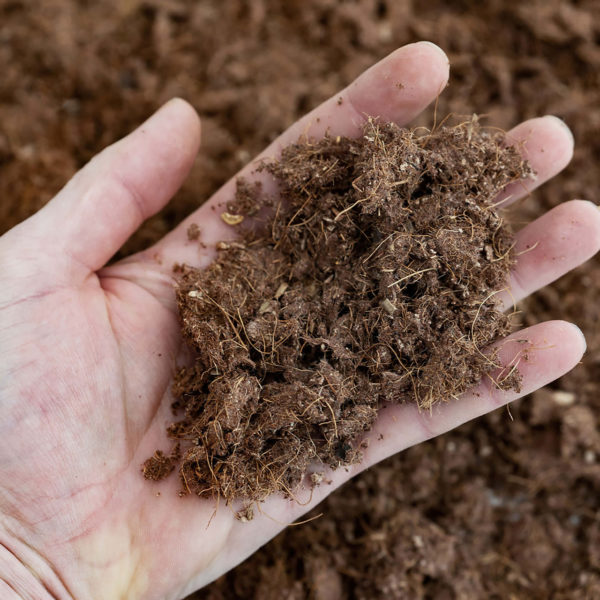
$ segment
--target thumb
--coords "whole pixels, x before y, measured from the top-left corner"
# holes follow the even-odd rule
[[[67,259],[69,273],[84,277],[100,268],[107,262],[144,220],[158,212],[171,198],[186,177],[194,161],[200,142],[200,124],[198,115],[188,103],[180,99],[173,99],[156,112],[153,116],[128,136],[105,149],[76,174],[54,199],[29,219],[5,235],[27,239],[28,247],[50,259],[56,258]]]

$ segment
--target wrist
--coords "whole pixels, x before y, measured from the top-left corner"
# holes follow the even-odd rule
[[[59,575],[45,559],[25,542],[11,536],[6,536],[4,531],[0,529],[0,597],[9,599],[22,600],[74,600]]]

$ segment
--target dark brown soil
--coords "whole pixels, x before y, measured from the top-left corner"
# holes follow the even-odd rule
[[[510,319],[497,305],[495,294],[505,286],[512,263],[513,238],[494,202],[505,185],[533,174],[515,147],[503,147],[503,135],[482,130],[474,119],[425,134],[370,120],[358,139],[335,137],[302,141],[283,149],[281,159],[262,165],[278,182],[278,199],[262,195],[260,185],[239,181],[236,196],[220,216],[233,227],[255,220],[237,242],[220,242],[218,258],[206,271],[179,265],[177,297],[183,333],[195,356],[194,365],[180,369],[174,381],[175,410],[184,412],[183,419],[167,428],[170,436],[184,445],[180,474],[184,493],[261,501],[272,492],[292,493],[314,462],[334,468],[360,461],[361,436],[372,427],[381,406],[414,401],[427,410],[437,401],[455,399],[486,375],[502,388],[519,388],[519,371],[498,365],[495,352],[483,354],[489,344],[510,332]],[[144,464],[144,476],[155,481],[169,474],[173,461],[158,453]],[[259,218],[256,214],[268,207],[270,216]]]
[[[0,3],[0,227],[2,232],[35,211],[92,155],[136,126],[164,101],[176,93],[190,100],[203,117],[203,147],[192,176],[172,203],[129,241],[122,254],[146,247],[183,218],[300,115],[347,84],[365,68],[399,45],[428,38],[449,52],[452,82],[440,97],[438,113],[487,113],[486,122],[506,129],[526,118],[551,113],[563,118],[575,132],[575,157],[567,171],[518,206],[517,222],[525,222],[566,199],[578,197],[599,202],[600,112],[600,8],[597,0],[455,1],[357,0],[351,3],[322,0],[207,0],[203,1],[107,0],[101,2],[11,0]],[[566,318],[583,328],[589,348],[581,366],[549,388],[510,406],[513,420],[502,410],[390,459],[359,476],[320,505],[321,519],[286,531],[241,566],[195,596],[207,600],[451,598],[510,598],[580,600],[600,597],[600,462],[600,314],[600,259],[596,259],[526,301],[526,325],[549,318]],[[431,111],[420,122],[431,125]]]

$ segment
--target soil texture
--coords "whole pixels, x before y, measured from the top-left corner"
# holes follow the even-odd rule
[[[184,412],[184,418],[168,428],[169,435],[184,446],[180,474],[184,493],[259,501],[274,491],[291,495],[314,462],[334,468],[359,461],[362,435],[372,427],[381,406],[414,401],[424,410],[438,401],[452,400],[487,375],[501,388],[519,388],[519,375],[515,363],[504,369],[486,347],[510,331],[510,317],[497,306],[496,293],[505,287],[512,261],[513,236],[497,210],[496,195],[508,184],[533,175],[517,149],[503,146],[503,135],[480,128],[476,119],[427,133],[369,120],[360,138],[328,137],[321,140],[305,140],[284,148],[280,159],[261,165],[277,181],[278,199],[262,194],[260,185],[238,180],[237,195],[220,217],[240,230],[255,217],[239,241],[218,243],[218,258],[206,271],[179,265],[177,297],[183,333],[195,356],[194,365],[180,369],[174,382],[175,410]],[[157,454],[144,463],[144,477],[155,480],[168,474],[169,459]]]

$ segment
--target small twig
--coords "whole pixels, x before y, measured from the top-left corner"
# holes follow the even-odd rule
[[[414,276],[430,271],[435,270],[435,269],[436,268],[433,267],[429,268],[414,272],[392,283],[388,285],[388,287],[392,287]]]

